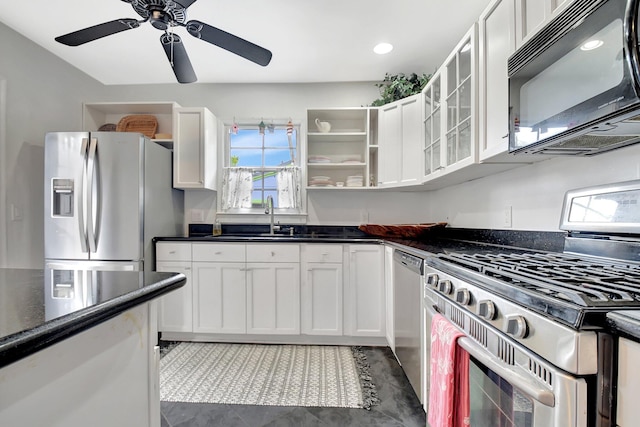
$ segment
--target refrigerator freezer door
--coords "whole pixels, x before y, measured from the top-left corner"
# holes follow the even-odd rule
[[[44,226],[45,258],[76,259],[80,260],[89,258],[84,211],[84,195],[86,191],[86,157],[89,138],[89,134],[85,132],[69,132],[65,133],[50,133],[46,135],[45,144],[45,201],[45,221]]]
[[[89,220],[89,242],[92,249],[90,260],[119,261],[141,260],[143,256],[144,147],[145,139],[141,134],[119,132],[92,132],[91,139],[97,143],[89,148],[88,161],[89,181],[91,198]]]

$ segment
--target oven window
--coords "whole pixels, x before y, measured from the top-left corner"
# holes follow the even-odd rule
[[[533,427],[533,401],[511,385],[508,381],[482,365],[471,356],[469,367],[470,373],[470,425],[474,427]]]

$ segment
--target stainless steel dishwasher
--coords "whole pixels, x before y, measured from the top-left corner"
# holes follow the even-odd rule
[[[421,342],[424,325],[422,317],[423,285],[424,259],[415,256],[396,249],[393,256],[394,263],[393,267],[394,299],[394,329],[395,351],[396,356],[415,392],[421,402],[423,401],[421,383],[422,374],[421,351]]]

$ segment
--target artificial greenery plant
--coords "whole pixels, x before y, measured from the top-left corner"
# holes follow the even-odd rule
[[[413,73],[407,76],[402,73],[393,75],[386,73],[382,83],[375,84],[379,89],[381,97],[373,102],[370,106],[381,106],[389,103],[412,95],[420,92],[431,78],[431,75],[423,74],[419,76],[415,73]]]

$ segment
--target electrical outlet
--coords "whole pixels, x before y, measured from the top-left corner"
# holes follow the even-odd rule
[[[11,220],[14,221],[20,221],[22,220],[24,215],[22,209],[17,206],[18,205],[12,204],[11,205]]]
[[[511,228],[512,226],[512,206],[505,206],[503,212],[503,227],[507,228]]]

